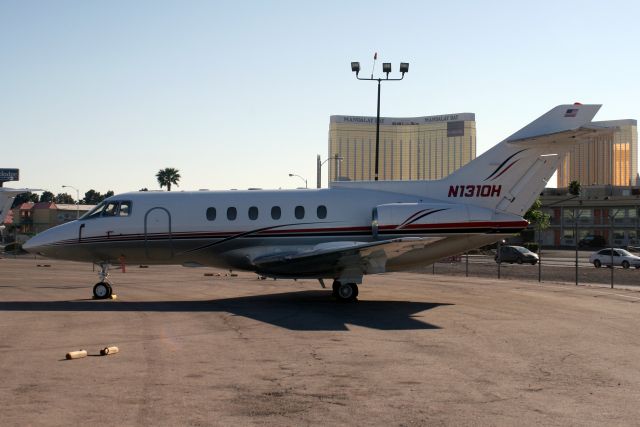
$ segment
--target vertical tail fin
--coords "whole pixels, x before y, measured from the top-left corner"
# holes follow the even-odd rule
[[[601,105],[559,105],[509,137],[457,171],[442,180],[448,190],[448,199],[469,198],[469,204],[518,215],[523,215],[546,185],[566,151],[582,140],[611,131],[590,124]]]
[[[12,189],[0,187],[0,224],[2,224],[5,218],[8,214],[11,208],[13,201],[17,195],[31,191],[32,190],[26,189]]]

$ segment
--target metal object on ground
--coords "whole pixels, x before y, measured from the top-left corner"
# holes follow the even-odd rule
[[[67,353],[65,357],[66,357],[67,360],[77,359],[87,357],[87,351],[85,350],[77,350],[79,351],[74,351]]]
[[[115,346],[112,346],[108,347],[103,348],[105,349],[100,350],[100,355],[110,355],[115,354],[119,352],[119,348]]]

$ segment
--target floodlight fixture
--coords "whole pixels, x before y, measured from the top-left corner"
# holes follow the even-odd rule
[[[370,78],[360,78],[358,74],[360,70],[360,62],[351,62],[352,72],[356,72],[356,79],[361,80],[376,81],[378,85],[377,102],[376,127],[375,159],[374,180],[378,182],[379,174],[379,150],[380,128],[380,102],[381,82],[385,81],[399,81],[404,79],[404,75],[409,71],[409,63],[405,62],[400,63],[401,78],[389,78],[389,75],[392,71],[391,63],[382,63],[382,71],[386,74],[386,78],[374,78],[373,72],[375,69],[375,63],[377,59],[377,52],[374,55],[374,64]]]

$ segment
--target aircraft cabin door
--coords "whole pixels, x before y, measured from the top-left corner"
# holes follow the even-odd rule
[[[160,207],[155,207],[148,210],[145,215],[144,227],[145,249],[147,258],[151,260],[155,260],[159,261],[171,259],[174,254],[172,238],[172,229],[171,214],[166,208]]]
[[[377,208],[374,208],[372,214],[372,221],[371,223],[372,233],[374,240],[378,240],[378,212]]]

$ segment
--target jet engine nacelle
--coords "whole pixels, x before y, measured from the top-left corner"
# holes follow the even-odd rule
[[[445,225],[449,224],[453,226],[471,222],[486,222],[498,220],[513,220],[522,218],[495,212],[485,208],[461,204],[435,203],[391,203],[377,206],[373,211],[372,226],[372,231],[375,237],[382,231],[420,230],[430,226]]]

